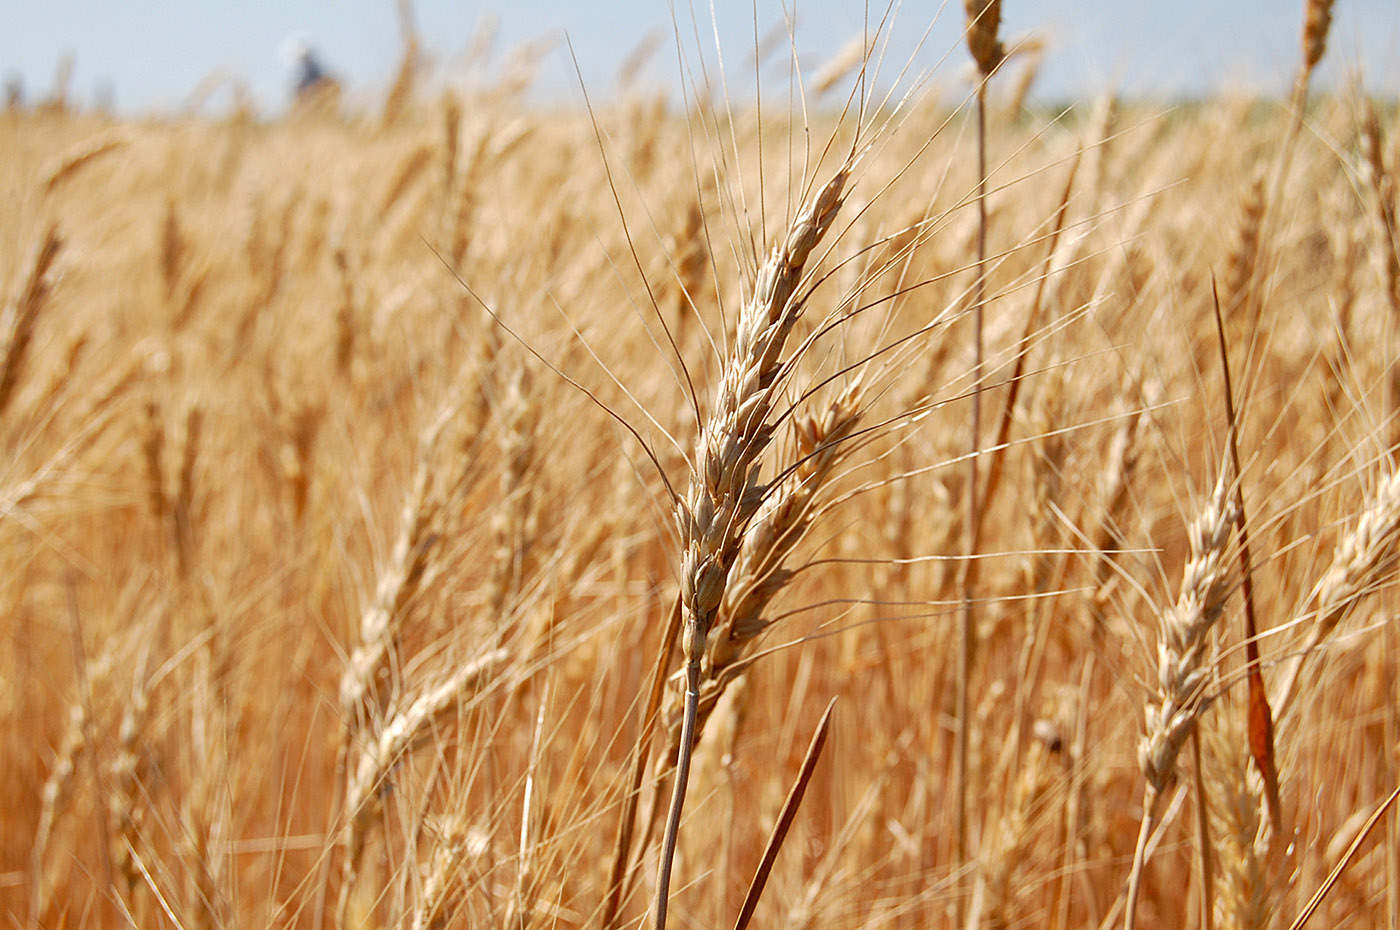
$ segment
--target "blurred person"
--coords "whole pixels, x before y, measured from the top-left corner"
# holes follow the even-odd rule
[[[283,41],[279,52],[284,63],[293,73],[293,104],[295,108],[321,110],[334,108],[338,103],[340,92],[340,82],[328,71],[311,45],[303,36],[293,34]]]
[[[5,110],[14,111],[24,108],[24,91],[22,79],[18,74],[10,74],[5,78],[4,87]]]

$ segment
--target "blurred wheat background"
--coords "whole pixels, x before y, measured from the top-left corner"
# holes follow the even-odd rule
[[[527,105],[528,71],[467,92],[425,90],[410,35],[399,78],[371,112],[313,98],[283,117],[121,119],[51,101],[0,113],[0,287],[0,553],[0,911],[9,927],[650,927],[690,658],[698,697],[695,751],[668,895],[672,926],[876,927],[1292,927],[1320,891],[1312,926],[1400,927],[1400,829],[1388,805],[1400,780],[1394,556],[1400,529],[1397,326],[1400,322],[1399,141],[1394,100],[1308,87],[1325,47],[1331,3],[1302,5],[1296,88],[1288,99],[1218,97],[1174,106],[1101,96],[1064,111],[1026,104],[1040,49],[1004,43],[996,2],[967,4],[973,85],[877,74],[880,30],[828,68],[754,104],[726,104],[697,78],[685,108],[635,85],[575,109]],[[793,785],[806,789],[786,834],[774,830]],[[825,745],[801,763],[831,697]]]

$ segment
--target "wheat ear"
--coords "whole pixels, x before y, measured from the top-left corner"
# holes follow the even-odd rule
[[[483,690],[494,681],[491,676],[510,659],[507,649],[493,649],[462,665],[430,687],[426,687],[413,699],[387,712],[385,721],[377,736],[361,753],[349,778],[344,807],[347,815],[342,842],[344,853],[337,911],[337,926],[349,926],[350,905],[359,877],[359,868],[369,830],[381,805],[390,774],[399,763],[420,744],[436,722],[466,696]]]
[[[1368,194],[1367,203],[1372,216],[1371,233],[1373,261],[1382,284],[1384,295],[1392,315],[1400,316],[1400,220],[1397,216],[1396,177],[1393,165],[1388,165],[1385,154],[1386,138],[1375,105],[1368,100],[1363,102],[1361,122],[1361,176]]]
[[[1351,530],[1337,546],[1330,566],[1314,587],[1306,603],[1311,609],[1300,614],[1296,622],[1311,622],[1312,626],[1306,645],[1289,659],[1274,705],[1280,721],[1287,714],[1300,671],[1308,656],[1320,646],[1359,602],[1393,566],[1395,544],[1400,538],[1400,471],[1394,471],[1380,481],[1372,499]]]
[[[1287,132],[1266,205],[1272,207],[1281,203],[1280,195],[1303,123],[1303,111],[1306,104],[1313,72],[1325,53],[1327,38],[1331,28],[1333,0],[1306,0],[1304,22],[1301,36],[1302,60],[1294,85],[1290,102],[1291,113]]]
[[[1270,878],[1269,857],[1275,836],[1267,819],[1263,815],[1265,790],[1262,776],[1255,765],[1251,765],[1247,734],[1241,725],[1243,714],[1223,713],[1216,716],[1216,725],[1207,728],[1204,774],[1211,787],[1209,811],[1220,832],[1212,841],[1221,866],[1215,878],[1216,919],[1221,930],[1251,930],[1270,926],[1277,889]]]
[[[1146,733],[1138,753],[1146,781],[1141,830],[1130,876],[1125,911],[1125,930],[1133,929],[1148,839],[1155,827],[1161,798],[1175,777],[1177,755],[1209,703],[1204,691],[1212,667],[1204,660],[1210,631],[1223,613],[1228,591],[1227,547],[1238,518],[1230,477],[1232,471],[1227,465],[1221,472],[1213,493],[1188,529],[1192,555],[1184,568],[1178,600],[1162,618],[1158,648],[1157,689],[1146,710]]]
[[[28,262],[29,271],[22,289],[0,318],[0,337],[5,341],[0,350],[0,413],[4,412],[13,398],[26,358],[37,320],[47,301],[51,288],[51,271],[63,242],[56,228],[50,226]]]
[[[86,166],[107,154],[117,150],[128,144],[129,140],[125,135],[109,134],[95,137],[86,141],[79,146],[64,153],[57,162],[48,172],[42,185],[45,194],[51,193]]]
[[[1006,58],[1006,51],[999,38],[1001,18],[1001,0],[965,0],[964,5],[967,21],[966,39],[969,50],[976,63],[980,73],[984,79],[990,76]]]
[[[1325,54],[1328,34],[1330,30],[1334,0],[1309,0],[1305,12],[1305,18],[1302,36],[1302,46],[1304,54],[1303,71],[1305,81]]]
[[[806,263],[838,214],[854,164],[847,162],[790,225],[786,235],[758,270],[753,293],[740,310],[736,334],[725,363],[712,410],[701,430],[687,495],[676,503],[682,545],[680,593],[684,618],[682,640],[686,666],[686,703],[673,797],[668,817],[658,881],[654,930],[664,930],[672,859],[687,784],[700,685],[701,666],[710,632],[725,594],[728,575],[740,552],[742,540],[765,495],[758,478],[760,456],[769,444],[773,428],[770,417],[784,368],[782,353],[789,334],[803,311],[805,299],[796,295]]]

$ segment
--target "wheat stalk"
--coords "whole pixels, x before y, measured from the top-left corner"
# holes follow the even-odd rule
[[[975,642],[974,613],[983,515],[979,471],[981,452],[981,410],[984,381],[984,315],[986,302],[988,213],[987,208],[987,88],[991,77],[1007,56],[999,37],[1001,14],[1000,0],[964,0],[967,19],[966,42],[982,76],[976,90],[976,157],[977,183],[975,200],[977,208],[976,275],[972,290],[973,364],[973,384],[970,408],[970,447],[967,462],[966,507],[966,557],[959,570],[961,597],[956,665],[957,673],[954,711],[957,723],[954,757],[955,848],[959,868],[968,858],[968,816],[970,681]],[[959,898],[959,918],[963,903]]]

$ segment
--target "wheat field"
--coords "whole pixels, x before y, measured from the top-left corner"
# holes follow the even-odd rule
[[[417,84],[412,41],[398,82],[374,108],[311,104],[282,116],[114,118],[53,101],[1,113],[0,485],[0,913],[12,928],[633,927],[672,927],[997,928],[1400,926],[1396,598],[1400,139],[1394,102],[1308,84],[1324,49],[1331,3],[1305,3],[1293,94],[1172,104],[1103,96],[1060,109],[1025,103],[1037,57],[1002,44],[999,4],[979,0],[966,11],[975,79],[877,78],[871,54],[747,105],[696,92],[684,107],[638,85],[570,109],[532,105],[519,73],[464,91]],[[677,780],[684,805],[675,831],[665,827]]]

